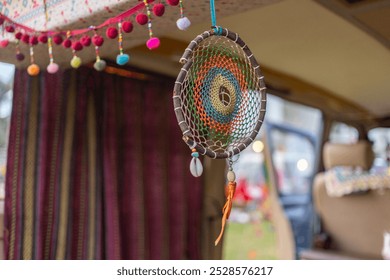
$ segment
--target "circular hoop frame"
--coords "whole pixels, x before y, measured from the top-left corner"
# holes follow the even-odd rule
[[[230,31],[224,28],[220,28],[219,34],[216,34],[214,30],[206,31],[199,35],[193,40],[189,44],[180,60],[180,63],[184,64],[176,80],[173,93],[173,104],[177,120],[183,134],[183,139],[190,148],[195,148],[200,154],[208,156],[212,158],[221,159],[229,158],[237,154],[243,150],[253,142],[257,135],[263,122],[266,110],[266,89],[264,79],[264,77],[261,72],[260,67],[251,51],[238,34]],[[254,129],[248,138],[237,146],[229,151],[220,152],[216,152],[200,145],[194,141],[189,127],[184,118],[182,107],[182,101],[180,95],[184,80],[192,64],[192,55],[193,51],[201,42],[211,36],[224,36],[240,46],[247,57],[257,77],[260,86],[261,100],[259,116]]]

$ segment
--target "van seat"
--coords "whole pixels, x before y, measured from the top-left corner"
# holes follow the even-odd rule
[[[315,177],[313,189],[313,198],[316,211],[319,216],[324,231],[331,239],[329,250],[324,251],[312,250],[302,252],[301,259],[382,259],[381,252],[383,244],[383,233],[390,230],[390,189],[373,190],[337,197],[329,196],[326,189],[325,178],[326,174],[320,173]],[[366,141],[361,141],[356,144],[347,145],[326,143],[324,147],[324,160],[325,170],[338,166],[349,166],[362,168],[364,170],[370,169],[373,159],[373,155],[370,143]]]

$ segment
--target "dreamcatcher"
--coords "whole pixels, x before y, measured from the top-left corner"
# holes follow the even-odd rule
[[[192,159],[190,165],[190,172],[196,177],[201,176],[203,168],[198,155],[206,155],[215,159],[227,159],[229,170],[227,174],[228,184],[225,191],[226,201],[222,211],[222,226],[220,234],[215,241],[216,246],[223,235],[226,221],[229,217],[236,185],[232,158],[251,144],[257,136],[264,118],[266,105],[266,98],[265,85],[259,65],[248,47],[240,37],[235,33],[216,25],[214,0],[210,0],[210,6],[212,22],[212,29],[197,36],[186,49],[180,61],[183,65],[175,83],[173,97],[174,108],[178,122],[183,134],[183,139],[192,150]]]

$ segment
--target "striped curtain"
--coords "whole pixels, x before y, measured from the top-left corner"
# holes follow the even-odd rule
[[[43,72],[39,77],[31,78],[23,70],[16,73],[7,165],[5,211],[5,256],[9,259],[200,259],[201,203],[202,197],[200,180],[192,177],[188,170],[190,152],[182,140],[173,111],[171,98],[174,81],[169,78],[136,74],[136,78],[97,72],[89,67],[51,75]]]

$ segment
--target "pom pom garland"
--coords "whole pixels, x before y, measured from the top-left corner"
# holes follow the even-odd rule
[[[155,5],[154,4],[153,11],[154,15],[159,16],[157,17],[161,17],[164,14],[165,10],[165,6],[163,4],[159,3]]]
[[[73,57],[70,64],[71,64],[71,67],[75,69],[79,68],[81,66],[82,62],[81,58],[77,56],[73,56]]]
[[[41,34],[38,38],[38,40],[39,42],[44,44],[48,42],[48,38],[46,34]]]
[[[117,29],[113,27],[108,27],[110,28],[107,28],[106,32],[106,36],[111,39],[115,39],[118,35],[118,31]]]
[[[172,6],[177,6],[179,4],[179,0],[167,0],[167,3]]]
[[[29,41],[30,45],[37,45],[38,43],[38,37],[36,36],[31,36]]]
[[[15,37],[18,41],[19,40],[22,38],[23,34],[21,32],[17,32],[16,34],[15,32]]]
[[[183,17],[183,18],[178,19],[176,23],[178,28],[179,28],[179,29],[184,31],[184,30],[188,29],[191,24],[191,23],[187,17]]]
[[[9,25],[5,27],[5,29],[8,33],[12,33],[16,31],[15,30],[14,26],[10,25]]]
[[[72,43],[70,39],[65,39],[62,44],[64,46],[62,47],[69,48],[72,46]]]
[[[37,76],[39,74],[40,70],[39,66],[36,64],[31,64],[27,69],[28,74],[31,76]]]
[[[57,72],[58,72],[59,68],[59,65],[53,62],[51,63],[47,66],[47,72],[51,74],[53,74]]]
[[[119,65],[124,65],[128,63],[129,59],[130,58],[128,54],[121,54],[117,55],[116,59],[116,63]]]
[[[0,43],[0,47],[2,48],[6,48],[8,46],[9,42],[9,40],[5,39],[3,40],[1,40]]]
[[[100,59],[96,61],[93,66],[95,70],[99,71],[103,71],[106,67],[106,62],[103,60]]]
[[[136,18],[137,23],[141,25],[144,25],[148,23],[148,16],[142,13],[141,13],[137,15]]]
[[[21,38],[21,41],[27,44],[29,44],[30,36],[27,34],[23,34]]]
[[[91,38],[87,35],[83,36],[80,40],[81,44],[86,47],[90,46],[91,44]]]
[[[53,40],[56,45],[60,45],[63,41],[63,39],[61,35],[58,34],[54,36],[53,39]]]
[[[123,23],[122,21],[122,29],[125,33],[129,33],[133,31],[133,26],[132,22],[128,21],[124,21]]]
[[[19,52],[17,52],[16,55],[16,59],[19,61],[23,61],[25,58],[24,54]]]
[[[152,50],[158,48],[160,44],[160,42],[159,38],[155,37],[153,37],[149,39],[146,44],[149,49]]]
[[[92,37],[92,42],[94,45],[99,47],[103,45],[104,41],[103,37],[99,35],[94,35],[93,39]]]
[[[78,41],[76,41],[72,43],[72,49],[75,51],[79,51],[83,49],[83,45]]]
[[[53,44],[61,45],[65,48],[70,48],[74,54],[70,64],[74,68],[78,68],[81,64],[81,59],[76,54],[77,51],[81,51],[84,47],[88,47],[92,44],[95,48],[96,54],[96,60],[93,67],[98,71],[102,71],[106,66],[106,62],[99,57],[99,48],[103,45],[104,41],[103,37],[99,35],[105,28],[105,34],[107,38],[114,39],[118,37],[119,53],[116,60],[119,65],[125,65],[129,60],[131,56],[123,53],[123,33],[131,33],[134,29],[133,22],[129,19],[131,15],[135,15],[135,21],[140,25],[146,25],[149,32],[149,37],[145,45],[151,50],[158,48],[160,44],[159,38],[153,36],[152,27],[152,16],[160,17],[164,15],[167,3],[171,6],[183,5],[181,0],[169,0],[165,1],[149,0],[139,0],[137,4],[126,11],[107,20],[100,25],[92,26],[85,28],[70,30],[48,30],[46,25],[49,18],[48,11],[44,10],[46,17],[45,31],[36,30],[28,26],[25,26],[0,13],[0,22],[3,32],[14,33],[14,34],[5,36],[11,36],[16,45],[16,59],[20,61],[24,60],[25,56],[20,50],[20,43],[22,42],[30,46],[30,65],[28,71],[30,75],[38,75],[40,71],[39,67],[34,61],[34,57],[33,46],[40,44],[47,44],[50,61],[45,70],[49,73],[53,74],[58,72],[59,65],[54,62],[53,55]],[[0,49],[9,46],[9,40],[4,38],[0,40]],[[118,23],[118,28],[111,25]],[[87,34],[90,32],[94,32],[94,34]]]

